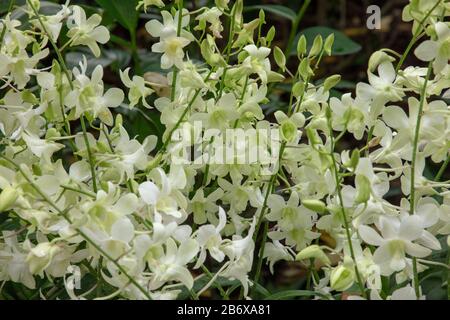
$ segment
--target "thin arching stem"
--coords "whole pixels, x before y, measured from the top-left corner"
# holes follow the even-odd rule
[[[426,91],[428,82],[432,72],[432,63],[430,62],[428,66],[428,70],[420,95],[420,100],[416,123],[414,136],[413,145],[411,165],[410,200],[410,215],[414,215],[415,205],[415,173],[417,153],[420,131],[421,123],[423,112],[423,108],[426,101]],[[417,298],[421,297],[420,296],[420,288],[418,272],[417,267],[417,262],[415,257],[413,257],[414,288]]]
[[[70,88],[74,89],[71,79],[69,71],[63,58],[60,50],[52,38],[41,18],[37,10],[31,1],[27,0],[27,2],[37,18],[42,29],[46,33],[48,40],[51,44],[54,49],[64,73],[66,75]],[[81,115],[80,120],[82,128],[83,133],[83,137],[85,142],[88,154],[88,159],[91,169],[93,184],[94,191],[97,192],[96,180],[94,163],[90,146],[89,141],[87,136],[87,132],[84,117],[85,116]]]
[[[402,66],[410,52],[412,48],[415,44],[419,38],[421,34],[424,29],[424,24],[429,17],[442,1],[443,0],[440,0],[436,2],[436,3],[421,21],[407,47],[400,59],[396,67],[396,73],[399,73],[398,72]]]
[[[330,155],[332,162],[334,176],[336,183],[336,189],[341,209],[340,211],[344,226],[347,240],[351,257],[353,261],[355,271],[358,285],[362,295],[362,297],[366,298],[366,294],[364,288],[364,284],[361,277],[357,263],[352,241],[352,236],[350,230],[350,225],[349,225],[343,199],[342,191],[340,183],[339,171],[337,162],[334,155],[335,143],[331,121],[331,109],[329,105],[326,112],[327,118],[328,127],[330,131],[330,137],[331,147]]]
[[[177,37],[180,37],[182,29],[183,10],[184,2],[183,0],[179,0],[178,3],[178,12],[177,31]],[[178,75],[178,67],[174,66],[172,78],[171,93],[171,101],[174,101],[175,97],[176,84]]]

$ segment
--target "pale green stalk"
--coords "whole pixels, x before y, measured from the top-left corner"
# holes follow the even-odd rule
[[[339,176],[339,171],[337,162],[334,155],[335,143],[331,121],[331,109],[328,105],[327,112],[327,120],[328,126],[330,133],[330,138],[331,146],[330,155],[332,162],[334,176],[336,183],[336,189],[338,196],[340,204],[341,210],[340,210],[345,230],[347,240],[349,247],[350,254],[353,261],[355,272],[357,278],[357,282],[363,298],[367,298],[364,288],[364,284],[361,278],[358,268],[356,258],[353,247],[352,238],[350,231],[350,226],[348,222],[342,194],[341,185],[341,180]]]
[[[41,26],[43,31],[47,34],[48,40],[54,49],[57,56],[60,64],[66,76],[71,89],[73,89],[73,84],[67,67],[64,60],[58,47],[52,38],[41,18],[38,12],[31,1],[27,0],[27,2],[33,11],[39,22]],[[94,191],[97,192],[96,178],[94,164],[91,150],[88,138],[87,137],[87,132],[84,120],[84,116],[81,114],[80,120],[83,132],[83,135],[87,150],[88,154],[88,159],[91,169],[93,184]]]
[[[179,16],[178,14],[177,31],[177,37],[180,37],[182,29],[182,23],[183,13],[182,13],[184,5],[183,0],[179,0],[178,3],[178,10]],[[175,97],[176,84],[178,73],[178,68],[174,65],[172,78],[171,93],[171,101],[174,101]]]
[[[231,53],[232,43],[233,45],[234,33],[234,27],[236,10],[236,6],[233,6],[230,18],[228,41],[224,51],[226,54],[226,58],[225,60],[226,64],[219,87],[218,100],[222,95],[224,87],[224,83],[226,76]]]
[[[173,128],[169,131],[169,133],[160,150],[158,152],[156,157],[155,155],[155,158],[159,155],[163,154],[166,150],[171,140],[173,134],[178,128],[181,123],[184,119],[186,115],[199,95],[201,91],[201,89],[197,89],[194,94],[193,98],[190,101],[180,117]],[[210,77],[213,71],[211,69],[203,81],[208,81],[209,77]]]
[[[401,57],[396,67],[396,72],[397,74],[407,57],[412,48],[417,41],[419,39],[420,35],[424,29],[424,24],[429,17],[432,13],[442,1],[443,0],[439,0],[426,15],[422,20],[419,25],[417,29],[409,43],[405,51]]]
[[[299,10],[296,16],[296,18],[292,25],[292,29],[291,29],[287,44],[286,49],[284,53],[286,57],[289,57],[294,41],[300,23],[303,18],[304,15],[311,2],[311,0],[305,0]]]
[[[423,114],[423,108],[426,101],[426,91],[428,82],[432,72],[432,63],[430,62],[428,66],[428,70],[420,95],[420,101],[415,130],[413,143],[412,158],[411,162],[410,201],[410,215],[414,215],[415,205],[415,173],[417,153],[420,131],[421,121]],[[420,296],[420,288],[418,272],[417,267],[417,261],[415,257],[413,257],[414,288],[417,298],[421,297]]]

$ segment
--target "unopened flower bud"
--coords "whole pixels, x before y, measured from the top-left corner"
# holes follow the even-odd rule
[[[307,41],[305,36],[303,34],[299,39],[297,45],[297,53],[298,57],[299,57],[303,56],[306,52],[307,48]]]
[[[3,190],[0,194],[0,212],[3,212],[9,209],[16,201],[18,197],[18,192],[15,188],[9,187],[7,187],[3,189]]]
[[[314,258],[321,261],[323,264],[330,265],[331,263],[329,258],[328,257],[318,245],[310,245],[310,246],[302,250],[297,254],[296,259],[297,260],[302,260],[307,259]]]
[[[335,39],[334,33],[332,33],[326,38],[324,46],[324,50],[327,55],[331,56],[332,52],[332,48],[334,43],[334,39]]]
[[[370,199],[371,189],[371,185],[369,180],[366,176],[358,174],[355,179],[355,181],[357,192],[355,200],[355,203],[359,204],[360,203],[365,203]]]
[[[274,50],[274,56],[276,64],[284,71],[285,71],[286,59],[286,58],[283,52],[280,48],[276,46]]]
[[[323,213],[325,211],[326,207],[325,203],[323,201],[314,199],[306,199],[308,200],[303,200],[302,203],[305,207],[311,210],[319,213]]]
[[[337,74],[329,77],[324,81],[324,90],[327,92],[332,88],[336,86],[341,80],[341,76]]]
[[[368,68],[370,72],[372,72],[382,63],[387,61],[391,62],[395,60],[395,59],[384,52],[382,51],[375,51],[371,56],[368,64],[369,68]]]
[[[355,274],[354,269],[343,265],[341,265],[332,270],[330,277],[330,284],[332,289],[338,291],[344,291],[349,288],[351,287],[354,282]]]
[[[313,45],[309,53],[309,57],[317,56],[321,51],[322,49],[323,43],[323,39],[321,35],[317,35],[314,40]]]

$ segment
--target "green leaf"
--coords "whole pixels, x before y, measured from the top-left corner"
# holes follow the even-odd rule
[[[254,6],[249,6],[245,7],[244,11],[249,11],[262,10],[278,15],[278,16],[286,18],[294,22],[296,18],[296,14],[294,11],[287,7],[280,5],[252,5]]]
[[[286,290],[288,291],[284,291],[276,293],[265,298],[264,300],[281,300],[299,297],[304,297],[319,296],[327,300],[329,300],[327,296],[321,293],[307,290]]]
[[[362,49],[361,45],[357,43],[340,31],[327,27],[319,26],[315,27],[307,28],[298,34],[294,43],[296,43],[302,34],[307,38],[307,43],[311,46],[316,36],[320,35],[324,38],[328,37],[330,34],[334,34],[334,43],[332,49],[332,55],[347,55],[356,53]],[[297,55],[296,50],[292,50],[289,55]]]
[[[98,4],[102,6],[106,12],[107,12],[112,16],[125,28],[131,32],[135,32],[137,26],[139,15],[135,8],[137,7],[138,0],[95,0]]]
[[[269,297],[271,294],[268,290],[259,284],[257,283],[253,283],[253,289],[258,293],[263,296],[263,298]]]

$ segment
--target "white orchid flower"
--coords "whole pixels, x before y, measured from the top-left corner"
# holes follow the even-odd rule
[[[450,29],[447,23],[443,22],[438,22],[434,24],[434,28],[436,32],[436,40],[427,40],[421,43],[416,49],[414,53],[420,60],[425,61],[433,61],[433,66],[435,73],[440,72],[447,64],[450,57]]]
[[[110,37],[108,29],[104,26],[100,25],[102,19],[100,15],[94,14],[87,19],[84,9],[79,6],[71,6],[72,14],[67,22],[67,26],[69,29],[67,35],[70,39],[71,46],[84,45],[88,46],[96,58],[99,57],[101,52],[97,43],[104,44],[109,41]]]
[[[363,225],[358,228],[361,238],[367,243],[373,245],[378,246],[374,254],[374,261],[380,266],[382,275],[389,275],[396,271],[401,271],[406,265],[406,253],[412,257],[423,258],[431,254],[430,243],[426,242],[426,246],[415,243],[423,237],[424,231],[421,218],[416,215],[408,215],[400,218],[396,217],[391,217],[381,216],[377,224],[377,228],[381,231],[381,236],[373,228]],[[435,249],[438,248],[434,246],[431,248]]]

